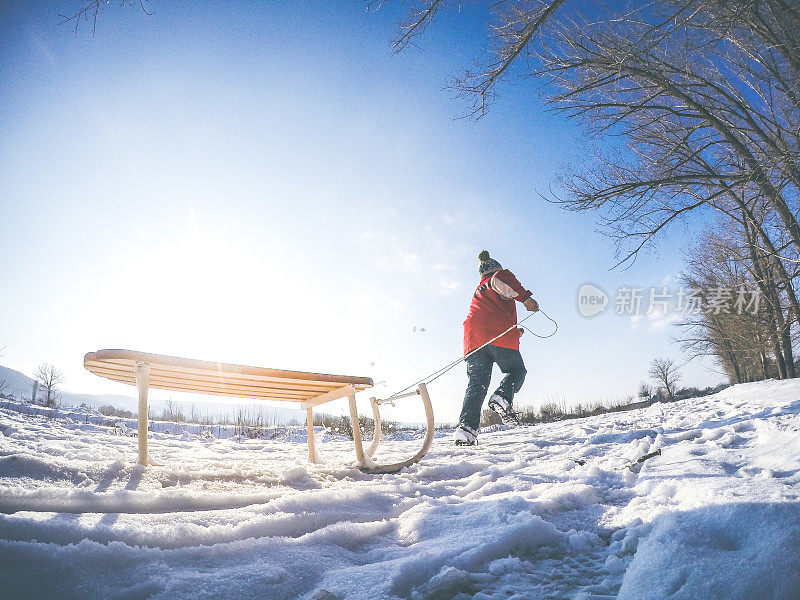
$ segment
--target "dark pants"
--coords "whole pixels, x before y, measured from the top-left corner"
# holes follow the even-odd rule
[[[460,423],[477,430],[479,426],[481,408],[490,383],[493,365],[497,364],[502,372],[506,374],[495,393],[512,404],[515,393],[519,391],[525,379],[526,371],[520,351],[491,345],[487,345],[470,356],[467,360],[467,372],[469,380],[460,417]]]

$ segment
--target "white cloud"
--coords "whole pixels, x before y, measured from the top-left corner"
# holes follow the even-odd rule
[[[455,253],[453,247],[442,237],[429,234],[425,236],[425,244],[420,250],[419,235],[383,234],[379,232],[365,232],[360,234],[359,241],[368,248],[368,254],[373,264],[383,270],[399,272],[404,278],[412,277],[415,285],[421,286],[438,295],[448,295],[464,288],[464,283],[458,275],[463,269],[447,259]]]
[[[440,277],[438,281],[439,283],[440,291],[443,295],[447,295],[454,292],[458,291],[464,287],[462,283],[456,279],[451,277]]]
[[[649,324],[648,331],[659,331],[663,330],[666,326],[672,325],[680,321],[680,315],[676,314],[668,314],[654,320]]]
[[[421,272],[422,258],[420,254],[400,251],[399,254],[399,261],[402,267],[402,269],[410,273],[418,274]]]

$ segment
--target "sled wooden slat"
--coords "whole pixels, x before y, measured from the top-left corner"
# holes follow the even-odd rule
[[[345,384],[361,385],[365,388],[374,385],[369,378],[282,370],[197,360],[126,350],[101,350],[87,354],[84,359],[85,367],[91,371],[92,362],[108,365],[117,365],[131,373],[135,363],[144,362],[150,364],[152,369],[160,371],[195,374],[204,374],[218,377],[223,379],[236,378],[260,382],[274,380],[289,384],[293,383],[303,384],[314,383],[322,386],[329,384],[333,387]]]
[[[171,365],[157,365],[154,369],[164,376],[209,381],[220,381],[250,385],[270,385],[306,389],[310,391],[331,389],[346,383],[353,383],[349,379],[365,379],[342,376],[343,381],[325,381],[297,379],[297,377],[281,377],[270,375],[243,374],[232,372],[190,368],[181,369]],[[96,366],[107,370],[130,374],[134,361],[103,361]],[[284,372],[285,374],[304,375],[299,372]],[[363,385],[370,387],[368,383],[361,381]],[[275,373],[274,369],[265,371]]]
[[[166,375],[159,371],[151,370],[151,387],[175,389],[182,390],[191,387],[193,392],[206,390],[210,394],[216,394],[258,398],[266,398],[275,395],[295,398],[299,401],[330,391],[331,387],[279,386],[272,382],[264,384],[252,383],[234,379],[229,381],[216,378],[211,378],[199,376],[188,376]],[[135,376],[130,372],[117,369],[110,369],[100,366],[93,365],[90,370],[95,374],[125,383],[135,384]]]
[[[380,439],[380,418],[375,398],[371,399],[377,427],[371,446],[366,452],[362,446],[355,401],[355,394],[373,386],[371,378],[283,370],[213,362],[125,350],[105,350],[87,353],[84,358],[84,367],[96,375],[126,384],[137,386],[139,395],[138,428],[139,464],[146,465],[150,463],[147,448],[147,397],[150,388],[244,398],[298,403],[307,413],[308,449],[310,462],[319,462],[315,445],[312,408],[343,397],[348,397],[357,461],[363,471],[379,473],[392,472],[420,460],[429,447],[433,436],[433,414],[425,385],[420,385],[419,391],[425,407],[428,428],[422,450],[409,459],[392,465],[377,465],[371,460]]]
[[[172,391],[180,391],[211,395],[216,395],[230,397],[240,397],[239,389],[231,386],[227,387],[200,385],[192,385],[183,381],[179,383],[152,377],[150,379],[150,387]],[[258,399],[265,400],[289,401],[302,403],[305,400],[305,396],[274,391],[260,395]],[[100,371],[95,371],[95,374],[101,375],[121,383],[132,385],[136,385],[135,378],[122,377],[116,376],[102,375]],[[252,396],[245,396],[251,399]]]
[[[320,391],[310,391],[288,388],[284,390],[279,388],[206,382],[183,379],[165,378],[151,373],[150,380],[150,387],[175,391],[187,391],[197,393],[255,399],[269,399],[276,398],[292,399],[298,402],[303,402],[320,395]],[[104,373],[102,369],[91,370],[96,374],[123,383],[135,385],[135,376],[128,376],[117,373]]]
[[[159,368],[152,370],[165,379],[188,380],[199,382],[218,383],[223,383],[227,385],[236,385],[256,387],[278,387],[290,389],[297,389],[312,392],[326,391],[342,385],[342,383],[311,381],[306,382],[285,378],[245,376],[228,373],[220,374],[206,371],[192,370],[180,371],[173,368],[167,369]],[[110,375],[115,373],[124,376],[132,376],[133,364],[105,363],[96,363],[92,362],[86,364],[86,368],[94,372],[101,371]]]

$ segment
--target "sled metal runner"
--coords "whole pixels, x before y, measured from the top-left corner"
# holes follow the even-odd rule
[[[370,399],[375,426],[372,442],[368,448],[364,448],[358,421],[356,394],[373,386],[371,378],[281,370],[205,361],[117,349],[106,349],[87,353],[84,358],[84,367],[96,375],[138,387],[138,462],[143,465],[156,464],[148,455],[148,393],[150,388],[234,397],[299,403],[306,411],[306,424],[308,436],[308,454],[310,462],[319,464],[322,460],[317,448],[313,425],[313,408],[340,398],[348,397],[357,465],[363,471],[369,473],[391,473],[418,462],[429,450],[434,434],[434,416],[426,385],[421,382],[414,392],[394,396],[386,400]],[[420,396],[426,415],[426,431],[421,449],[410,458],[389,464],[377,464],[373,459],[381,439],[380,404],[415,395]]]

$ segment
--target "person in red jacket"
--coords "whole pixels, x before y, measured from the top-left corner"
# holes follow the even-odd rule
[[[514,425],[520,424],[512,407],[514,394],[519,391],[525,379],[526,371],[519,347],[519,341],[523,330],[513,326],[517,323],[516,302],[522,303],[528,311],[538,312],[538,304],[510,271],[505,269],[484,250],[478,255],[480,282],[473,296],[468,315],[464,323],[464,352],[466,359],[469,382],[466,390],[458,426],[454,436],[456,445],[476,445],[481,408],[490,384],[493,365],[497,364],[505,376],[489,400],[488,407],[500,415],[505,424]],[[496,339],[492,339],[510,328],[507,333]]]

